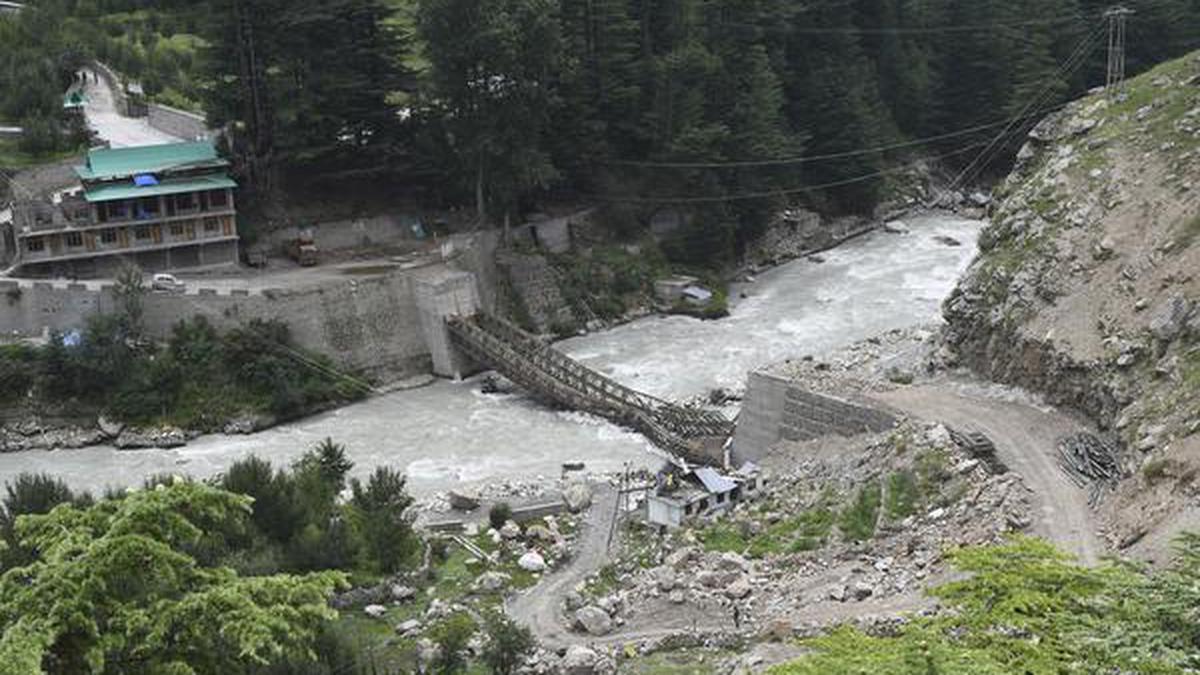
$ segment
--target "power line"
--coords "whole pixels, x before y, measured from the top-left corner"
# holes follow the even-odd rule
[[[1098,39],[1104,26],[1097,26],[1083,38],[1069,57],[1056,69],[1055,73],[1045,80],[1046,84],[1022,110],[1018,117],[1024,116],[1027,112],[1036,106],[1041,105],[1053,95],[1055,83],[1071,73],[1085,61],[1090,49]],[[951,190],[960,185],[967,177],[976,175],[987,163],[984,159],[997,147],[1001,140],[1014,131],[1011,123],[1001,131],[974,160],[959,173],[951,184]]]
[[[772,198],[810,191],[850,185],[897,173],[901,173],[926,162],[944,159],[965,153],[985,145],[982,141],[949,152],[924,158],[871,173],[831,182],[767,191],[740,193],[725,195],[661,197],[649,196],[586,195],[587,197],[601,201],[633,203],[662,203],[673,204],[696,203],[716,203],[756,199]]]
[[[932,34],[967,32],[981,32],[1007,28],[1019,28],[1035,26],[1048,26],[1085,21],[1093,15],[1077,14],[1049,19],[1041,19],[1004,23],[950,25],[940,26],[912,27],[870,28],[849,27],[843,28],[807,28],[779,27],[777,30],[795,34],[818,35],[823,34],[858,35]],[[735,25],[764,28],[753,24],[724,23],[725,26]]]
[[[1018,116],[938,135],[856,150],[818,155],[801,156],[758,160],[743,160],[720,162],[663,162],[628,160],[600,160],[599,163],[610,165],[656,168],[685,168],[689,169],[773,166],[810,163],[820,161],[849,158],[918,146],[971,134],[1061,109],[1063,106],[1059,105]]]

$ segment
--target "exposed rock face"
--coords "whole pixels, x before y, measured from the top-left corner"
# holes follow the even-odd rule
[[[1127,539],[1130,526],[1144,527],[1148,513],[1165,521],[1183,501],[1166,495],[1154,496],[1137,468],[1158,456],[1196,456],[1200,441],[1187,423],[1200,416],[1200,219],[1193,188],[1200,179],[1200,90],[1184,85],[1200,68],[1195,55],[1164,65],[1131,82],[1131,91],[1150,104],[1137,108],[1129,101],[1112,101],[1101,95],[1083,99],[1038,123],[1021,153],[1015,171],[996,192],[989,226],[980,237],[981,253],[944,306],[946,342],[956,351],[959,362],[992,379],[1037,391],[1052,403],[1085,412],[1102,429],[1118,435],[1128,448],[1131,478],[1105,507],[1114,544]],[[1196,492],[1191,484],[1182,493]]]

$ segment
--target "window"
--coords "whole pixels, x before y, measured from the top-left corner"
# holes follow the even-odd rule
[[[125,217],[126,213],[126,203],[122,201],[108,202],[108,214],[111,219],[120,219]]]
[[[204,219],[204,228],[205,232],[209,233],[216,232],[220,229],[220,222],[218,218],[214,218],[210,217]]]
[[[69,247],[79,247],[83,245],[82,233],[76,232],[70,232],[66,234],[66,245]]]
[[[45,243],[43,239],[39,237],[31,238],[26,240],[26,249],[30,252],[39,252],[43,251],[45,247]]]
[[[228,205],[228,193],[224,190],[213,190],[208,193],[208,201],[210,206],[214,208],[220,207],[224,207]]]
[[[138,219],[146,219],[156,217],[159,213],[159,200],[155,197],[146,197],[137,201]]]
[[[100,241],[104,244],[111,244],[117,242],[117,229],[106,229],[100,231]]]
[[[184,227],[182,223],[174,223],[170,225],[170,234],[174,237],[179,237],[183,236],[184,232]]]
[[[139,240],[149,239],[151,235],[150,228],[149,226],[139,226],[135,228],[135,238]]]
[[[189,193],[185,193],[183,194],[179,194],[175,196],[175,201],[177,210],[182,211],[190,210],[194,208],[194,203],[193,194]]]

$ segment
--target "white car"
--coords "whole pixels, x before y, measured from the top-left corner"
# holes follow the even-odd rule
[[[182,293],[185,289],[185,284],[171,274],[161,273],[153,275],[151,286],[152,290],[162,292]]]

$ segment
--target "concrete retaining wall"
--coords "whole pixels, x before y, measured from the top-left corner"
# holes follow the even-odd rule
[[[513,507],[512,512],[512,521],[519,523],[523,523],[541,519],[547,516],[560,514],[566,511],[566,504],[560,499],[557,500],[517,507]]]
[[[150,126],[158,130],[185,140],[196,140],[214,137],[213,133],[208,127],[206,118],[201,115],[160,104],[151,103],[147,107],[147,115]]]
[[[591,217],[594,211],[589,209],[564,216],[520,225],[512,230],[511,235],[514,241],[525,240],[550,253],[565,253],[570,250],[572,243],[572,224],[582,222]]]
[[[321,223],[311,227],[318,247],[323,251],[333,251],[364,248],[416,240],[413,225],[421,220],[414,214],[399,214]],[[274,252],[281,250],[286,243],[298,237],[302,224],[269,231],[260,238],[259,243]]]
[[[474,277],[467,273],[434,269],[331,283],[302,289],[222,292],[203,288],[197,295],[147,294],[144,302],[146,330],[152,337],[167,338],[176,322],[201,314],[220,330],[228,330],[255,319],[277,319],[287,324],[297,346],[329,356],[342,369],[386,381],[430,372],[434,361],[430,350],[442,344],[441,363],[449,365],[445,374],[454,375],[457,362],[447,342],[428,341],[428,336],[442,329],[436,310],[459,306],[473,310]],[[67,331],[84,327],[90,315],[115,312],[117,305],[110,285],[94,291],[79,283],[64,287],[42,282],[23,286],[11,281],[0,281],[0,334],[34,336],[50,331]]]
[[[749,375],[747,391],[734,438],[735,461],[760,460],[779,440],[806,441],[831,435],[852,436],[860,433],[885,431],[894,427],[896,419],[886,411],[866,405],[807,390],[799,383],[762,372],[754,372]]]

